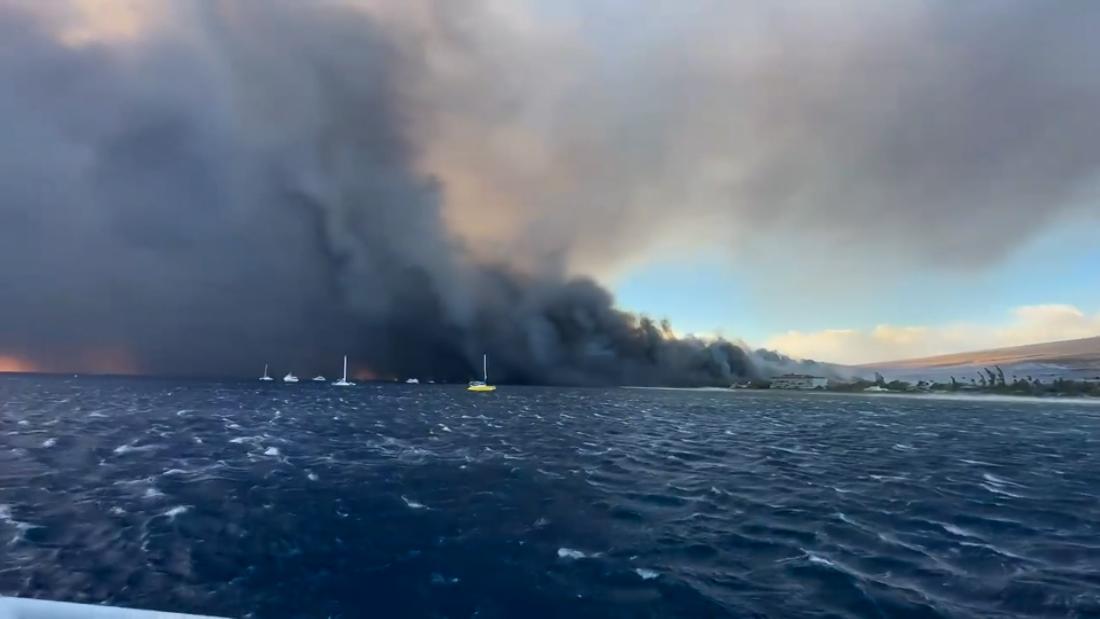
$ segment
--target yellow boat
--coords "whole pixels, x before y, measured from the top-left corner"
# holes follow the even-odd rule
[[[488,384],[487,377],[487,355],[483,355],[483,380],[479,381],[471,381],[467,388],[468,391],[473,392],[494,392],[497,388],[493,385]]]

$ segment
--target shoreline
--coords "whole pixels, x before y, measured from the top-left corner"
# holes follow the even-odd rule
[[[1085,396],[1029,396],[988,393],[969,393],[965,394],[922,392],[909,393],[905,392],[857,392],[817,390],[757,389],[734,389],[719,387],[672,387],[638,386],[622,386],[620,388],[631,389],[703,392],[715,392],[800,395],[828,395],[856,397],[878,398],[882,397],[928,399],[951,401],[996,401],[1030,403],[1045,403],[1100,405],[1100,398]]]

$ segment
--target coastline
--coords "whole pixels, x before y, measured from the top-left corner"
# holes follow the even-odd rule
[[[721,392],[738,393],[835,396],[878,398],[909,398],[954,401],[973,401],[994,402],[998,401],[1018,403],[1046,403],[1100,405],[1100,398],[1088,396],[1027,396],[986,393],[971,393],[963,394],[932,392],[858,392],[819,390],[754,389],[734,389],[719,387],[672,387],[650,386],[624,386],[619,388],[631,389],[700,392]]]

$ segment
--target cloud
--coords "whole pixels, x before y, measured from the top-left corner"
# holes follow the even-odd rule
[[[839,363],[856,364],[907,359],[953,353],[1088,337],[1100,335],[1100,312],[1090,315],[1071,305],[1057,304],[1043,304],[1014,308],[1009,318],[998,324],[958,323],[954,324],[909,326],[879,325],[868,331],[853,329],[831,329],[813,332],[790,331],[769,339],[765,345],[797,358],[812,358]]]

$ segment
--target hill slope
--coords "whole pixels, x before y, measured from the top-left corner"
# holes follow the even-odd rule
[[[1100,377],[1100,337],[1078,339],[919,358],[867,364],[857,367],[866,371],[877,371],[891,379],[897,378],[904,380],[933,379],[942,380],[952,375],[962,377],[971,375],[980,368],[998,365],[1008,374],[1029,375],[1037,378],[1050,379],[1061,377],[1078,379]]]

